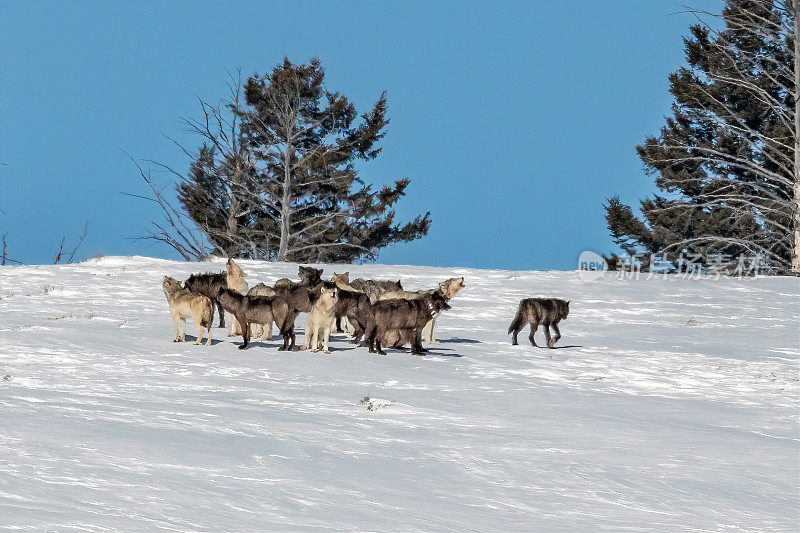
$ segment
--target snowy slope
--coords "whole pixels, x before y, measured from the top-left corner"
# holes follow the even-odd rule
[[[438,322],[439,345],[426,358],[395,351],[381,357],[336,338],[333,355],[278,352],[279,339],[242,351],[216,327],[214,347],[170,343],[173,330],[159,280],[166,274],[182,279],[192,272],[222,269],[222,263],[201,265],[137,257],[110,257],[69,266],[0,267],[0,382],[0,529],[122,531],[191,530],[218,531],[310,530],[545,531],[664,531],[699,530],[798,531],[799,490],[798,384],[800,287],[797,279],[768,277],[753,280],[663,279],[579,281],[576,272],[523,272],[368,265],[325,267],[326,276],[349,269],[352,277],[402,278],[407,288],[427,288],[450,276],[466,276],[466,286]],[[511,345],[506,331],[520,298],[541,295],[573,300],[558,351]],[[251,284],[296,275],[296,265],[241,261]]]

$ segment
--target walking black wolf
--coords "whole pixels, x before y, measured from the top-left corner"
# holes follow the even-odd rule
[[[516,315],[508,329],[508,333],[513,333],[512,345],[518,345],[517,336],[526,324],[531,324],[529,339],[533,346],[537,346],[534,335],[539,325],[543,325],[548,349],[552,348],[561,337],[558,324],[561,320],[565,320],[569,313],[569,301],[553,298],[531,298],[520,301]],[[549,327],[552,327],[555,333],[555,337],[551,338]]]

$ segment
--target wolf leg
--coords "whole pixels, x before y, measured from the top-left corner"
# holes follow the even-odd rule
[[[552,348],[553,344],[554,344],[551,337],[550,328],[550,324],[546,323],[544,325],[544,331],[546,340],[546,344],[548,348]]]
[[[436,318],[434,317],[425,325],[422,331],[422,335],[426,343],[431,344],[438,344],[434,336],[434,330]]]
[[[311,349],[313,352],[313,346],[311,341],[312,333],[312,323],[311,314],[309,314],[306,321],[305,325],[304,330],[303,342],[300,349],[305,350]]]
[[[548,347],[551,348],[560,340],[561,336],[559,329],[557,324],[553,324],[552,327],[555,333],[555,337],[553,338],[552,343],[548,343]]]
[[[181,329],[180,334],[181,339],[180,342],[185,342],[186,319],[186,318],[182,317],[180,319],[180,325]]]
[[[235,320],[240,324],[243,330],[242,335],[244,340],[243,344],[238,348],[242,350],[247,348],[249,343],[250,337],[250,331],[249,324],[243,314],[237,317],[238,316],[231,317],[231,323]]]
[[[537,347],[537,345],[534,338],[535,333],[538,328],[538,323],[534,321],[531,325],[529,339],[532,345],[532,346]]]
[[[210,321],[207,326],[207,337],[206,346],[211,346],[212,344],[212,327],[213,325]]]
[[[315,353],[319,351],[319,326],[315,323],[311,325],[310,341],[309,346],[310,344],[310,351]],[[309,334],[307,331],[306,336],[308,340]]]
[[[329,338],[331,333],[331,329],[332,323],[329,321],[326,325],[323,330],[322,336],[323,348],[323,353],[330,354],[331,352],[329,348]]]
[[[173,313],[172,316],[174,326],[175,330],[175,336],[173,340],[173,342],[180,342],[180,320],[177,314]]]
[[[225,313],[224,309],[219,301],[215,301],[216,306],[219,314],[219,328],[225,328]]]
[[[198,335],[196,340],[194,344],[198,345],[202,344],[202,340],[204,335],[204,329],[202,325],[198,320]]]
[[[376,347],[376,351],[377,353],[382,355],[386,355],[386,352],[382,350],[381,343],[379,336],[376,336],[375,343]]]
[[[415,328],[414,333],[414,337],[412,343],[411,350],[411,354],[416,355],[423,355],[424,351],[422,345],[422,331]]]

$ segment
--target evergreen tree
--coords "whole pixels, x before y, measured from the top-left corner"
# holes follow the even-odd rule
[[[702,23],[690,27],[691,36],[684,39],[687,65],[669,76],[671,94],[675,97],[671,115],[657,137],[648,137],[636,151],[662,193],[641,200],[642,221],[615,196],[605,205],[608,227],[616,244],[629,253],[683,251],[700,254],[761,255],[773,271],[784,272],[794,268],[798,248],[797,171],[795,148],[797,139],[794,10],[791,3],[768,0],[727,0],[721,19],[721,30],[717,31]]]
[[[245,85],[246,106],[240,106],[235,110],[241,118],[250,147],[259,163],[260,188],[258,192],[259,215],[277,260],[344,262],[375,259],[379,249],[393,243],[411,241],[425,235],[430,225],[429,212],[403,225],[395,224],[393,207],[404,194],[410,180],[404,178],[395,181],[394,185],[375,191],[359,177],[356,162],[375,159],[382,151],[378,145],[388,124],[386,95],[382,94],[372,109],[359,118],[354,105],[343,94],[328,91],[324,85],[325,72],[319,60],[313,57],[307,65],[294,65],[287,59],[264,76],[252,76]]]
[[[426,235],[431,223],[429,212],[404,224],[395,222],[394,207],[411,181],[405,177],[376,190],[359,176],[358,163],[376,158],[380,153],[379,141],[384,137],[388,123],[386,94],[382,94],[373,107],[359,117],[354,105],[342,94],[328,91],[324,85],[325,72],[319,60],[311,59],[308,65],[294,65],[287,58],[266,75],[252,75],[245,84],[232,79],[230,101],[218,108],[202,102],[203,120],[184,120],[189,130],[203,137],[203,144],[196,152],[183,151],[190,156],[189,170],[184,174],[165,167],[179,178],[177,190],[180,209],[172,208],[144,171],[142,175],[165,213],[168,224],[156,224],[158,232],[150,236],[172,246],[187,258],[215,253],[227,256],[298,262],[350,262],[376,259],[381,248],[394,243],[411,241]],[[211,249],[207,250],[181,217],[186,216],[198,227]]]

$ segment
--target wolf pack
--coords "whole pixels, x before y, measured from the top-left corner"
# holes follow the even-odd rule
[[[323,270],[299,265],[299,280],[279,279],[272,287],[261,282],[249,288],[243,269],[232,260],[228,258],[225,272],[192,274],[183,282],[165,275],[161,286],[167,299],[175,331],[173,342],[185,342],[186,320],[190,317],[199,330],[195,344],[201,344],[205,336],[207,345],[212,345],[211,332],[216,309],[219,317],[219,327],[225,328],[225,311],[229,314],[228,337],[242,336],[243,342],[238,349],[248,349],[251,339],[270,340],[276,327],[283,341],[280,351],[293,351],[296,346],[295,321],[300,313],[307,313],[302,350],[331,352],[329,345],[331,333],[344,332],[352,336],[352,342],[369,348],[369,352],[386,355],[384,348],[401,348],[409,344],[413,355],[423,355],[427,350],[422,344],[437,344],[434,331],[436,320],[440,313],[451,309],[449,302],[465,286],[463,277],[449,278],[430,290],[405,291],[401,280],[349,279],[349,272],[334,273],[329,281],[322,278]],[[521,301],[508,331],[512,336],[512,344],[517,345],[517,335],[526,325],[530,325],[529,341],[536,347],[534,336],[540,324],[544,329],[547,347],[552,349],[561,337],[558,324],[569,315],[569,301],[555,298],[528,298]]]

